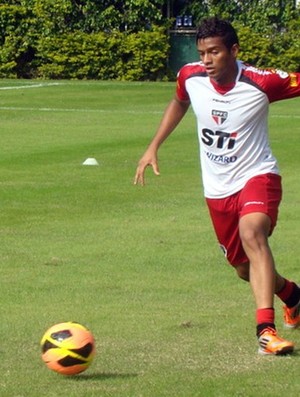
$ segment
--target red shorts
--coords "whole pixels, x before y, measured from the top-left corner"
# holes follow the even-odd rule
[[[243,215],[255,212],[261,212],[267,214],[271,220],[271,227],[270,236],[277,223],[279,205],[282,197],[281,177],[276,174],[268,173],[270,174],[259,175],[250,179],[246,184],[242,190],[228,197],[220,199],[212,199],[206,198],[207,203],[212,221],[220,246],[229,262],[233,266],[238,265],[249,261],[244,251],[239,234],[239,220]]]

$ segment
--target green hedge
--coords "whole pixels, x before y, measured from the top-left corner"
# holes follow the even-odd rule
[[[272,67],[288,71],[300,71],[300,43],[299,39],[300,35],[300,22],[293,21],[289,26],[288,29],[275,35],[264,36],[258,33],[254,32],[248,27],[237,27],[239,35],[241,50],[239,56],[240,58],[249,63],[258,67]]]
[[[152,80],[163,79],[167,74],[167,56],[169,49],[168,37],[160,27],[151,31],[127,34],[118,32],[112,33],[95,33],[89,34],[80,32],[66,33],[56,37],[40,37],[34,41],[25,36],[17,37],[13,35],[7,36],[0,53],[0,78],[21,78],[70,79],[94,79],[139,80]]]
[[[58,17],[54,20],[47,18],[39,7],[40,2],[34,3],[36,7],[26,8],[25,6],[4,4],[0,5],[0,78],[88,79],[142,80],[156,80],[174,78],[174,73],[170,72],[167,67],[170,50],[169,38],[164,27],[152,26],[152,30],[137,32],[139,33],[114,31],[110,32],[84,32],[80,29],[71,31]],[[289,71],[300,71],[300,19],[296,18],[288,23],[284,30],[280,32],[274,32],[261,34],[248,27],[236,25],[240,37],[241,47],[240,58],[256,66],[280,68]],[[59,28],[53,29],[58,24]]]
[[[36,77],[46,78],[81,79],[106,79],[129,80],[152,80],[161,79],[166,73],[166,55],[169,49],[168,38],[161,29],[157,29],[150,32],[143,32],[131,34],[126,34],[118,32],[112,33],[102,33],[88,34],[80,32],[65,34],[57,38],[48,37],[40,39],[37,46]]]

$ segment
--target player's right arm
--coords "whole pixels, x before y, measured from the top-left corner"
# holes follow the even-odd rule
[[[190,104],[189,100],[181,100],[176,94],[167,107],[165,111],[162,119],[156,133],[147,149],[139,161],[134,180],[134,184],[145,185],[145,180],[144,178],[146,167],[151,166],[155,175],[159,175],[159,170],[157,153],[160,146],[173,131],[182,119],[186,113]]]

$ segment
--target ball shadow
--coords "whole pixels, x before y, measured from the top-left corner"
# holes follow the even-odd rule
[[[139,375],[136,373],[121,373],[113,372],[115,373],[106,372],[102,372],[100,373],[80,374],[68,377],[69,379],[71,378],[77,381],[83,381],[96,380],[101,381],[109,379],[123,379],[136,377]]]

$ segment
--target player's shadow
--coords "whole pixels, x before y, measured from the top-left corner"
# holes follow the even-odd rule
[[[113,372],[115,373],[106,372],[102,372],[100,373],[80,374],[76,376],[72,376],[71,378],[77,381],[100,380],[99,381],[103,380],[112,379],[121,379],[137,377],[139,375],[136,373],[121,373]]]

